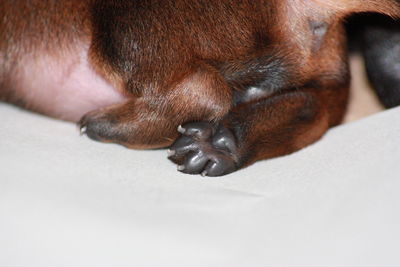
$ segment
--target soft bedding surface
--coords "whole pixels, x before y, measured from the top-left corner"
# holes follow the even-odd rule
[[[0,266],[225,266],[229,267],[242,266],[363,266],[400,266],[400,108],[386,111],[359,121],[334,128],[319,142],[292,155],[261,162],[231,175],[220,178],[204,178],[177,173],[175,166],[166,159],[166,151],[135,151],[111,144],[101,144],[80,136],[74,125],[44,117],[0,103]]]

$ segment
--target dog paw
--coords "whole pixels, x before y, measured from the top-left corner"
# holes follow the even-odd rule
[[[221,125],[216,125],[206,122],[197,122],[195,123],[189,123],[178,127],[178,131],[182,135],[173,144],[168,151],[168,158],[178,164],[178,170],[184,173],[193,174],[200,174],[203,176],[219,176],[231,173],[237,169],[236,150],[235,138],[230,130]]]
[[[95,112],[90,112],[84,116],[82,118],[78,123],[78,127],[81,135],[86,135],[90,138],[97,141],[101,141],[105,142],[117,140],[119,131],[118,132],[118,127],[117,123],[109,114],[99,111],[93,111]]]

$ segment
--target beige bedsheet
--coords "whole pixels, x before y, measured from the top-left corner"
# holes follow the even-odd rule
[[[166,159],[166,151],[135,151],[111,144],[100,144],[80,136],[74,125],[27,112],[5,104],[0,105],[0,267],[25,266],[83,266],[182,266],[217,267],[292,266],[319,267],[324,266],[359,267],[376,266],[400,266],[400,139],[400,108],[391,110],[334,128],[320,142],[292,155],[258,163],[248,168],[221,178],[203,178],[178,173],[175,166]]]

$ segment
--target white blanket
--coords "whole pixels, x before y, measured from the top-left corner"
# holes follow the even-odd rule
[[[0,267],[23,266],[141,266],[227,266],[307,266],[352,266],[400,266],[400,108],[383,112],[371,117],[333,129],[319,142],[292,155],[262,162],[223,178],[204,178],[177,173],[175,166],[166,159],[166,151],[134,151],[112,144],[101,144],[79,136],[75,125],[44,117],[0,103]]]

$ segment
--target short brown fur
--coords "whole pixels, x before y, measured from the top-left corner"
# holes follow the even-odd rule
[[[32,103],[26,103],[24,96],[17,93],[13,76],[18,66],[19,59],[27,54],[40,55],[44,53],[56,54],[80,41],[90,46],[89,55],[93,69],[128,98],[126,102],[94,111],[85,115],[80,122],[92,139],[119,143],[132,148],[154,148],[170,146],[179,135],[176,131],[178,125],[190,122],[203,121],[226,128],[234,134],[237,149],[232,157],[237,169],[259,160],[288,154],[316,141],[331,127],[341,122],[347,103],[349,80],[345,34],[342,23],[344,18],[354,12],[378,12],[393,16],[400,15],[400,5],[394,0],[343,0],[339,1],[301,0],[246,0],[240,1],[220,0],[177,0],[109,1],[105,0],[61,1],[42,0],[24,1],[2,0],[0,6],[0,98],[30,107],[37,107]],[[261,88],[261,95],[243,97],[255,87]],[[175,158],[175,162],[183,165],[182,159]]]

